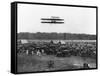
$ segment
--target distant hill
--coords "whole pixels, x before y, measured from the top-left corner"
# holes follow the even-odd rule
[[[96,40],[96,35],[84,34],[80,34],[66,33],[47,33],[43,32],[42,34],[42,32],[32,33],[24,32],[20,32],[22,33],[18,33],[18,39],[34,39],[47,40],[54,39],[55,40],[59,39],[57,40]]]

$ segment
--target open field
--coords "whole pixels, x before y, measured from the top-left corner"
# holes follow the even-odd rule
[[[44,71],[59,70],[63,70],[74,69],[78,69],[83,68],[83,63],[85,62],[89,64],[90,68],[96,68],[96,64],[95,61],[96,63],[95,59],[87,58],[83,59],[85,58],[74,56],[62,58],[60,58],[50,55],[51,56],[46,55],[42,56],[33,55],[29,55],[29,56],[24,54],[24,55],[19,54],[18,57],[18,72],[31,72]],[[54,65],[53,68],[48,68],[48,61],[50,61],[50,60],[54,61]]]
[[[67,41],[69,40],[63,41],[65,40],[60,41],[61,43],[60,42],[59,44],[59,40],[54,40],[53,43],[48,40],[40,41],[42,40],[35,40],[37,41],[33,40],[29,40],[28,43],[24,43],[24,44],[22,43],[18,44],[17,57],[17,66],[18,64],[17,68],[18,72],[30,72],[45,71],[62,70],[80,69],[84,69],[83,63],[84,65],[84,63],[88,64],[89,68],[96,68],[96,40],[89,40],[91,41],[87,40],[74,40],[70,41],[72,40]],[[48,63],[51,61],[54,63],[49,65],[50,64]],[[39,54],[36,53],[40,52],[39,53]],[[63,43],[64,42],[66,43]]]

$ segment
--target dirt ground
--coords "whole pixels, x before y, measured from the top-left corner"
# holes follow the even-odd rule
[[[82,68],[83,67],[83,63],[85,62],[88,63],[90,68],[96,68],[96,60],[94,59],[88,58],[84,58],[76,56],[66,57],[56,57],[52,55],[44,55],[40,56],[36,55],[32,55],[18,54],[17,57],[17,63],[18,67],[17,65],[17,71],[20,72],[30,72],[45,71],[60,70],[76,69]],[[49,68],[48,66],[48,62],[51,61],[53,61],[54,62],[53,67]]]

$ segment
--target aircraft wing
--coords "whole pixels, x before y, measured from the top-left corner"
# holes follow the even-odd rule
[[[53,24],[51,23],[56,24],[63,24],[65,22],[40,22],[43,23],[50,23]]]
[[[43,18],[40,20],[54,20],[63,21],[65,19],[59,19],[47,18]]]

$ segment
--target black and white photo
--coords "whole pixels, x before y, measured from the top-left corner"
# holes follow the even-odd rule
[[[36,3],[15,2],[16,7],[15,12],[17,12],[15,17],[17,16],[16,20],[15,18],[16,28],[16,46],[16,50],[12,50],[15,51],[16,58],[15,56],[16,69],[16,72],[19,73],[38,72],[49,72],[58,71],[79,70],[96,69],[97,67],[97,7],[95,6],[67,5],[56,4]]]

